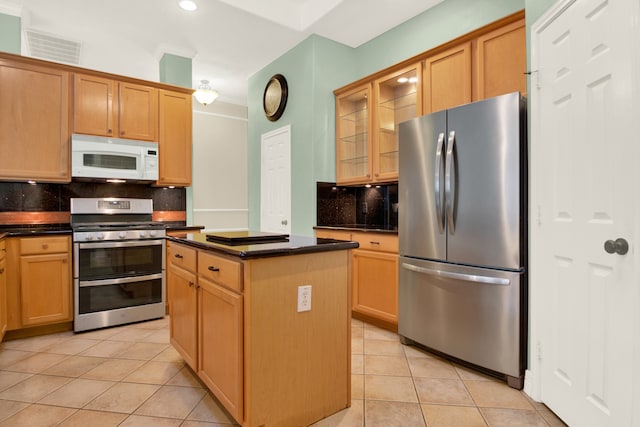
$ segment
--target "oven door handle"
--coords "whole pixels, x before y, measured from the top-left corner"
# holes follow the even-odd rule
[[[91,249],[128,247],[135,247],[161,245],[163,244],[164,240],[160,239],[153,240],[146,240],[124,241],[95,242],[83,243],[78,243],[80,249]]]
[[[137,276],[133,276],[121,278],[116,278],[96,280],[84,281],[79,281],[79,287],[105,286],[112,285],[116,285],[137,282],[145,280],[149,280],[162,279],[163,275],[162,273],[157,273],[157,274]]]

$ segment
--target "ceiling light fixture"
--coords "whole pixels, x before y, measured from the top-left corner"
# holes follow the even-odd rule
[[[193,11],[197,10],[198,6],[197,5],[194,1],[190,0],[182,0],[178,2],[179,7],[186,11]]]
[[[205,106],[213,102],[219,95],[219,93],[211,88],[208,80],[201,80],[201,84],[195,92],[194,95],[197,101]]]

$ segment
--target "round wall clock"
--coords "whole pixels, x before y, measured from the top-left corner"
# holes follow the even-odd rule
[[[276,74],[270,78],[265,88],[263,96],[263,107],[266,118],[271,121],[277,121],[282,115],[286,106],[288,94],[288,89],[287,82],[284,76],[280,74]]]

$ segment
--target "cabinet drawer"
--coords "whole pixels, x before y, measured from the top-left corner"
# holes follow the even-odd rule
[[[22,255],[56,253],[60,253],[69,252],[70,237],[36,237],[34,238],[24,238],[20,239],[20,252]]]
[[[207,279],[235,290],[243,291],[242,280],[242,263],[201,251],[200,251],[198,254],[198,274]]]
[[[397,235],[376,233],[359,233],[352,233],[351,240],[359,242],[359,248],[362,249],[387,252],[391,252],[398,253],[398,239]]]
[[[168,249],[168,262],[174,265],[182,267],[182,268],[195,273],[196,271],[197,250],[195,249],[169,242]]]
[[[351,233],[347,231],[329,230],[324,229],[316,230],[316,238],[323,238],[339,240],[351,241]]]

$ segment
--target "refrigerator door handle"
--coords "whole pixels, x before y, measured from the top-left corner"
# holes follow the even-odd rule
[[[508,286],[510,284],[510,280],[505,278],[492,277],[451,272],[421,267],[406,263],[402,263],[402,268],[415,272],[441,277],[472,282],[496,285]]]
[[[455,131],[450,131],[447,143],[445,178],[445,193],[447,220],[447,227],[451,235],[455,234],[454,213],[454,204],[455,196],[453,179],[455,179],[454,163],[453,159],[454,155],[455,139]]]
[[[441,132],[438,136],[436,149],[435,170],[435,183],[434,181],[436,204],[436,211],[438,227],[440,234],[444,233],[444,215],[442,195],[441,176],[443,160],[443,150],[445,134]]]

